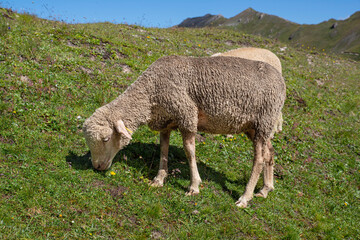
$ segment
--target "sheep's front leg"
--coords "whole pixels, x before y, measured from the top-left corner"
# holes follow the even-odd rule
[[[190,170],[190,177],[191,183],[190,181],[189,191],[185,194],[188,195],[195,195],[199,194],[199,186],[201,182],[201,179],[198,170],[196,162],[195,151],[195,133],[186,133],[182,132],[183,142],[184,149],[189,162]]]
[[[257,183],[260,175],[264,166],[263,148],[265,147],[262,141],[257,141],[254,145],[255,151],[254,155],[254,159],[251,176],[249,181],[246,187],[245,193],[242,195],[236,203],[237,206],[243,208],[247,207],[247,203],[252,199],[254,190]]]
[[[153,180],[151,183],[151,186],[162,187],[164,183],[165,178],[168,176],[168,157],[169,143],[170,135],[171,131],[162,131],[164,132],[160,132],[160,161],[159,170],[157,175]]]
[[[261,189],[259,193],[255,194],[256,197],[262,197],[266,198],[268,194],[268,193],[274,190],[273,177],[274,156],[274,149],[270,141],[270,139],[267,144],[266,148],[264,152],[264,158],[265,162],[264,171],[264,185],[262,189]]]

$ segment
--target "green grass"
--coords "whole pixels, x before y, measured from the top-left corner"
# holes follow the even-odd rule
[[[263,239],[356,239],[360,234],[358,223],[360,219],[360,138],[358,134],[360,113],[359,80],[360,68],[358,63],[313,50],[288,48],[284,53],[279,50],[284,45],[271,40],[227,30],[215,29],[162,29],[105,23],[97,24],[73,25],[39,19],[33,16],[6,12],[12,19],[0,17],[0,239],[9,239],[236,239],[258,238]],[[269,48],[281,58],[287,85],[287,99],[283,110],[284,120],[283,132],[273,140],[276,152],[275,189],[267,199],[254,198],[247,209],[238,209],[234,203],[244,190],[251,171],[252,147],[244,135],[235,135],[232,139],[204,134],[197,143],[197,159],[202,180],[201,195],[187,198],[185,192],[189,182],[189,171],[179,132],[172,133],[170,152],[169,177],[163,188],[150,188],[147,183],[156,175],[159,162],[159,135],[143,125],[135,134],[132,143],[117,155],[110,171],[100,172],[92,170],[89,152],[81,132],[83,121],[99,107],[115,98],[153,62],[161,56],[173,54],[197,56],[206,56],[218,52],[248,45]],[[262,186],[260,180],[256,190]]]

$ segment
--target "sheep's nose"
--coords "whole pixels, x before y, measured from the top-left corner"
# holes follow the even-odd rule
[[[95,163],[94,162],[93,166],[96,170],[100,170],[101,168],[101,164]]]
[[[107,163],[97,163],[99,164],[94,164],[94,168],[97,170],[98,170],[102,171],[107,169]]]

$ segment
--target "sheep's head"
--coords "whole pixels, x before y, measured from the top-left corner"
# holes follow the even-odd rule
[[[85,122],[83,128],[84,135],[88,146],[90,148],[92,164],[95,169],[100,170],[106,170],[110,168],[113,159],[119,150],[120,150],[130,142],[131,138],[129,131],[125,126],[122,120],[119,120],[111,126],[107,120],[99,121],[99,119],[90,117]]]

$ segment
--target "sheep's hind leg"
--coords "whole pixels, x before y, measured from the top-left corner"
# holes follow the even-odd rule
[[[162,187],[164,183],[165,178],[168,176],[168,157],[169,143],[170,135],[171,131],[162,131],[164,132],[160,132],[160,152],[160,163],[159,170],[157,175],[153,180],[150,185],[153,186],[158,187]]]
[[[195,195],[199,194],[199,186],[201,182],[201,179],[198,170],[196,162],[195,149],[195,133],[187,132],[181,132],[183,139],[183,144],[185,152],[189,162],[191,183],[190,182],[189,191],[185,194],[188,195]]]
[[[256,197],[261,197],[266,198],[269,192],[273,191],[274,190],[273,177],[274,155],[274,149],[270,141],[271,140],[268,140],[264,153],[265,166],[264,167],[264,185],[262,189],[261,189],[259,193],[255,194]]]
[[[260,175],[262,171],[264,162],[263,151],[265,144],[260,140],[261,141],[256,141],[254,144],[255,151],[254,152],[254,159],[251,176],[249,181],[246,187],[245,193],[242,195],[236,203],[237,206],[243,208],[247,207],[247,203],[252,199],[254,190],[257,183]]]

